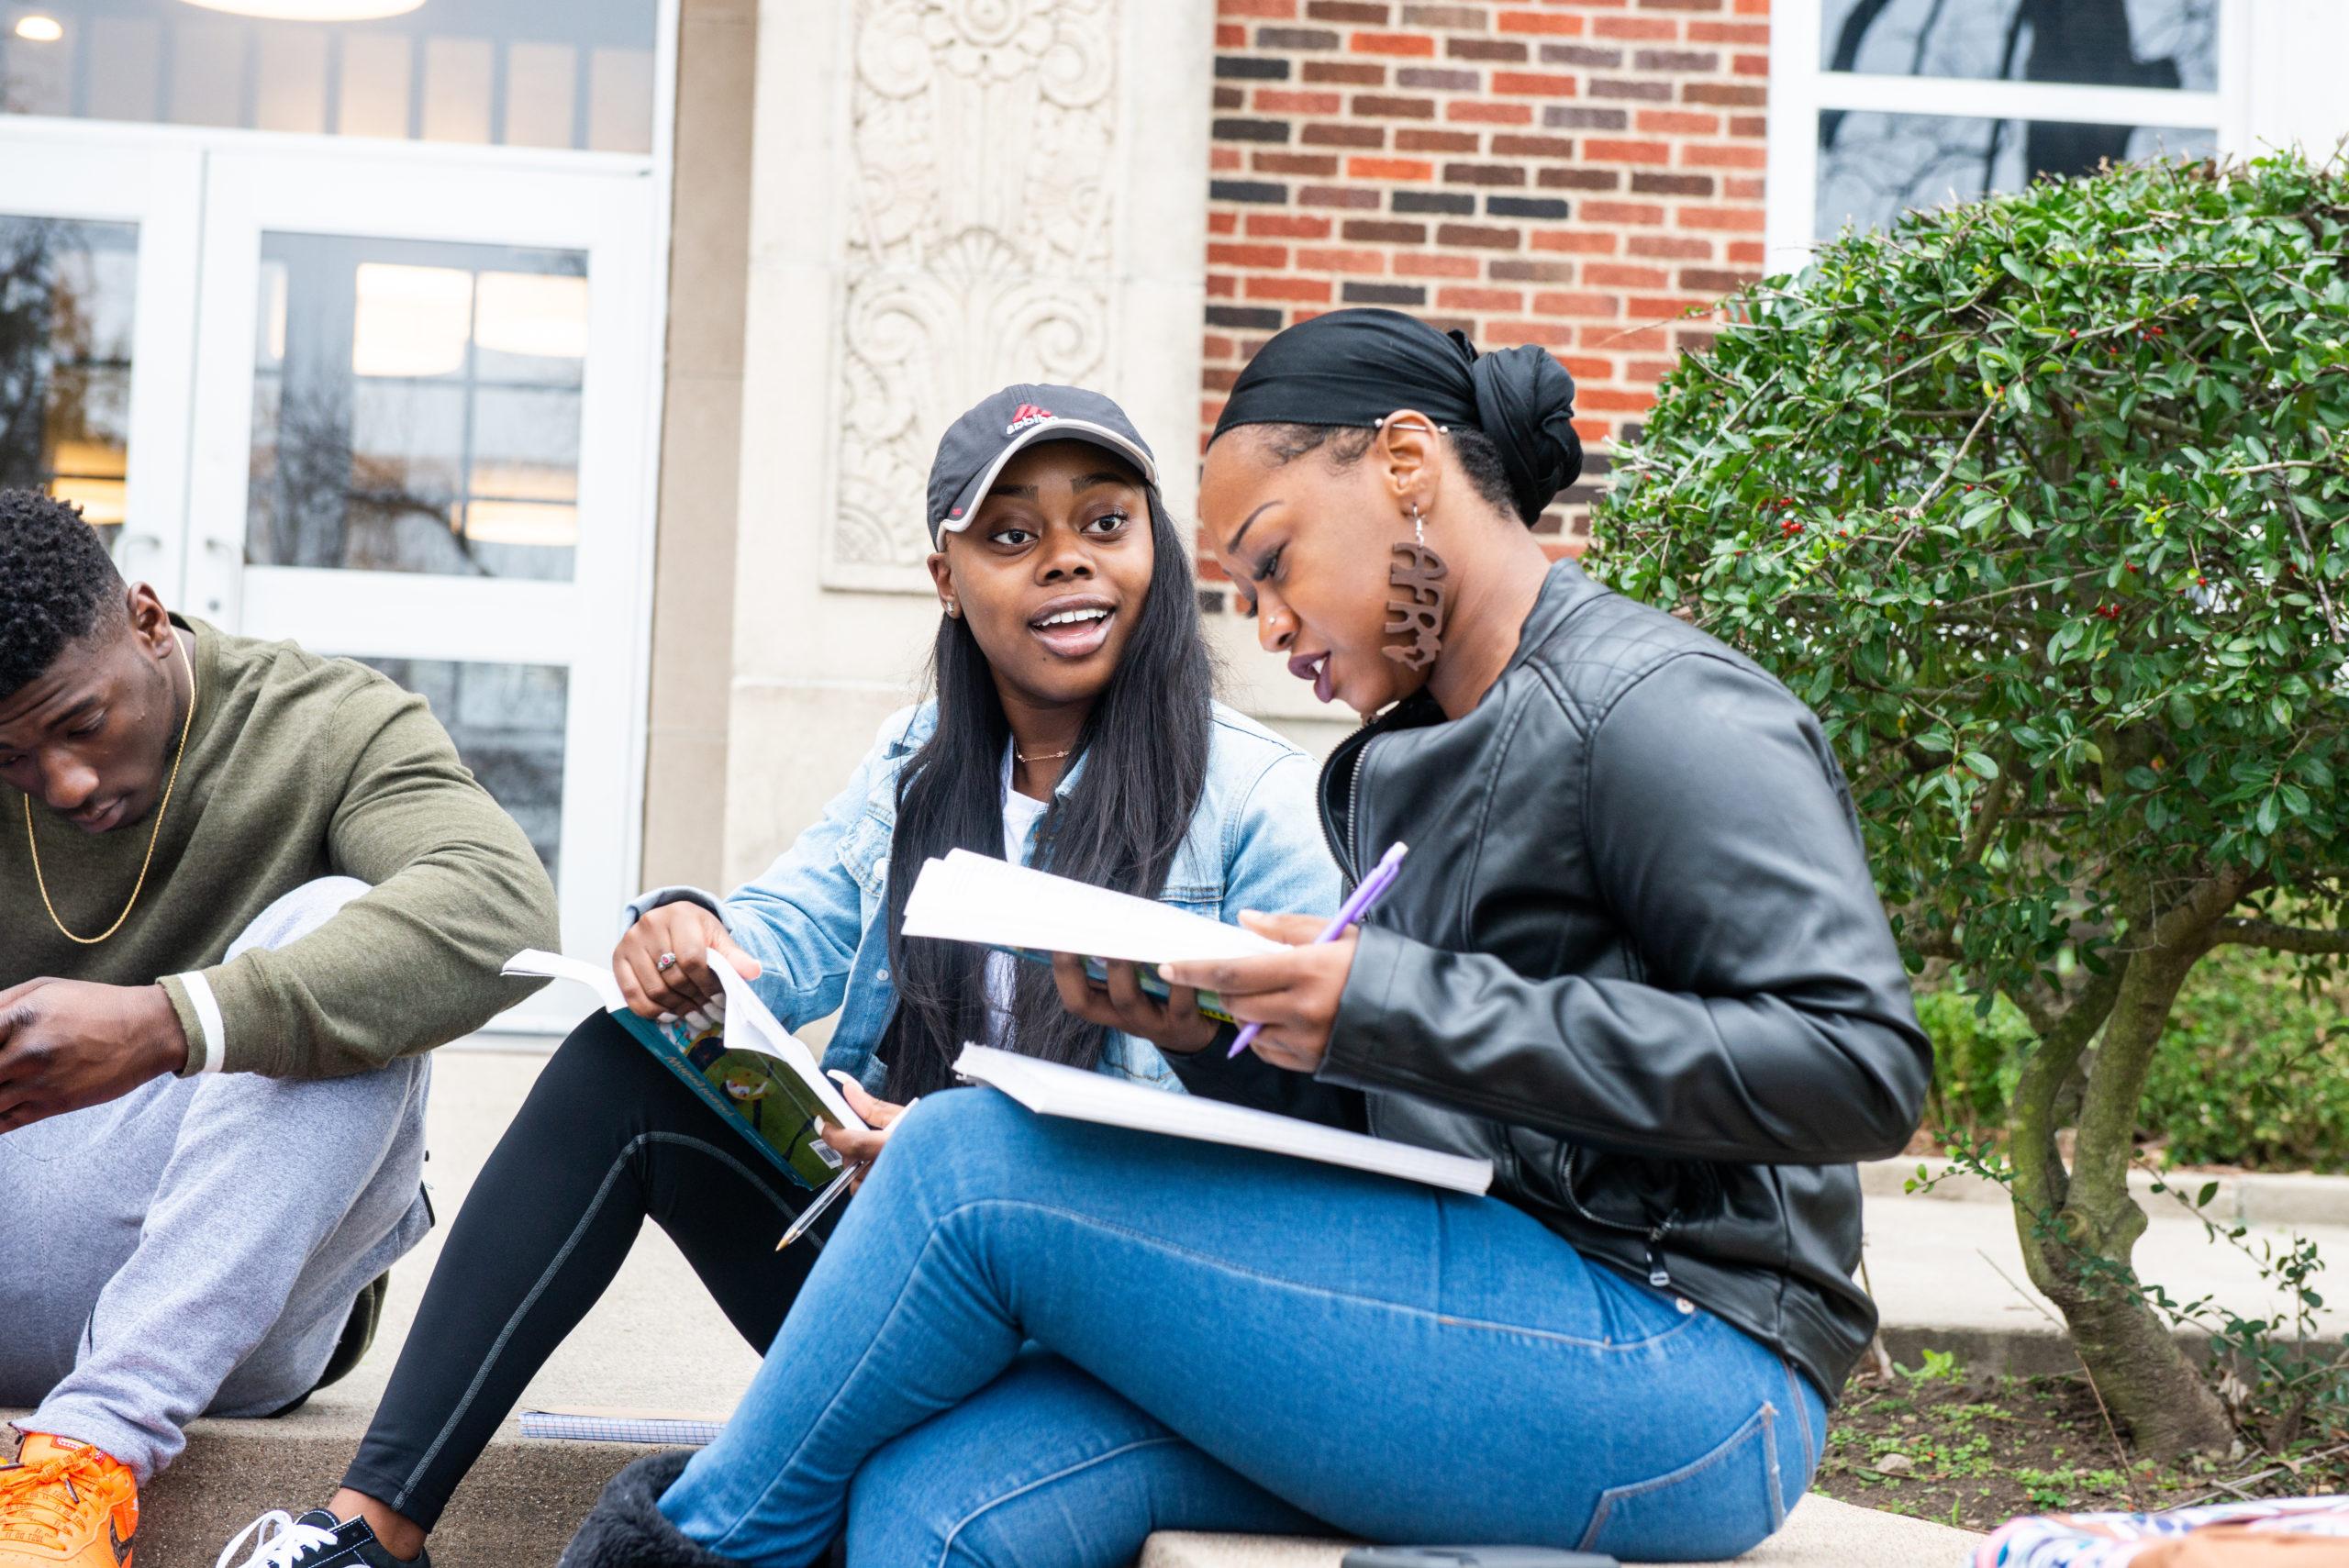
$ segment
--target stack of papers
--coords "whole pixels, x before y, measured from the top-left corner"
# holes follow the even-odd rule
[[[1405,1144],[1191,1095],[1174,1095],[1092,1072],[974,1044],[964,1045],[954,1067],[961,1078],[996,1088],[1034,1112],[1169,1136],[1254,1150],[1369,1172],[1477,1195],[1488,1192],[1494,1173],[1490,1162]]]
[[[1255,956],[1286,951],[1281,944],[1245,929],[1158,903],[961,850],[925,863],[907,901],[903,929],[907,936],[945,939],[1041,953],[1056,952],[1156,964]]]

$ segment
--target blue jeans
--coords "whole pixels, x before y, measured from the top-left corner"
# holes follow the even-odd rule
[[[823,1253],[732,1421],[662,1498],[662,1510],[685,1534],[728,1559],[781,1568],[814,1563],[844,1527],[852,1567],[1109,1568],[1130,1561],[1153,1529],[1347,1534],[1390,1542],[1545,1543],[1655,1561],[1728,1558],[1768,1536],[1807,1485],[1825,1437],[1821,1397],[1770,1350],[1700,1309],[1598,1266],[1511,1205],[1244,1151],[1036,1117],[991,1089],[933,1095],[905,1120]]]

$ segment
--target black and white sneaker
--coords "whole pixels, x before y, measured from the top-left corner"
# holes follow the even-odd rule
[[[296,1518],[282,1510],[268,1511],[240,1531],[220,1553],[215,1568],[429,1568],[429,1552],[420,1551],[414,1560],[395,1557],[377,1540],[363,1516],[339,1523],[327,1509],[313,1509]],[[250,1541],[250,1555],[238,1557]]]

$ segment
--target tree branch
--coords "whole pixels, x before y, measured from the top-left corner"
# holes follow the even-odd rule
[[[2220,920],[2211,939],[2212,945],[2231,944],[2255,947],[2269,951],[2317,954],[2349,954],[2349,929],[2329,930],[2287,926],[2258,919],[2233,918]]]

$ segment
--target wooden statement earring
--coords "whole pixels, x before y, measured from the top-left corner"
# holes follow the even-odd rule
[[[1397,562],[1390,569],[1390,584],[1408,596],[1386,601],[1386,635],[1408,637],[1408,644],[1386,646],[1381,650],[1390,660],[1419,672],[1430,667],[1440,651],[1447,611],[1446,565],[1440,556],[1425,545],[1423,517],[1415,502],[1411,509],[1416,539],[1393,546]]]

